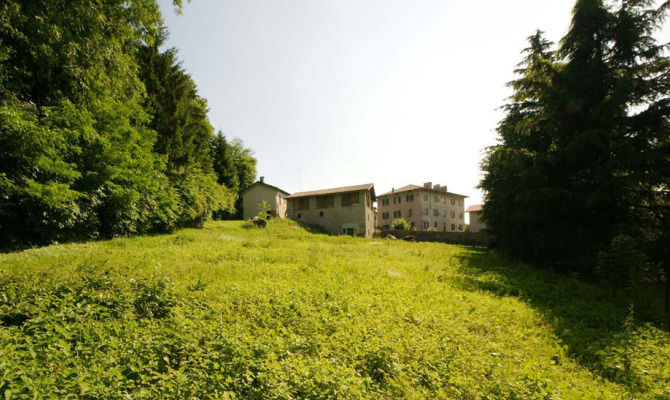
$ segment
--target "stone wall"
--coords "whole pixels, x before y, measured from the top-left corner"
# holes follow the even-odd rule
[[[440,242],[442,243],[494,247],[495,243],[495,237],[481,232],[474,233],[470,232],[442,232],[420,231],[404,231],[386,230],[381,232],[380,236],[385,239],[389,234],[399,239],[412,239],[419,242]]]

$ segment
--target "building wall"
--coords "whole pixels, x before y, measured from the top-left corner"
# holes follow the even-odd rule
[[[469,222],[471,232],[479,232],[487,228],[486,227],[486,226],[481,219],[482,215],[482,211],[477,211],[475,212],[469,212],[469,216],[470,224]]]
[[[252,218],[258,214],[258,204],[262,203],[264,200],[270,205],[272,214],[280,218],[286,218],[286,202],[281,193],[269,187],[259,184],[251,187],[243,193],[243,218],[246,219]]]
[[[311,196],[307,197],[309,204],[309,210],[302,210],[298,209],[298,199],[288,199],[288,205],[287,212],[288,218],[310,225],[316,225],[321,227],[329,233],[334,235],[347,233],[343,229],[351,228],[355,229],[356,235],[370,237],[374,234],[374,213],[369,191],[358,191],[359,200],[357,205],[346,206],[342,206],[342,194],[334,194],[333,208],[317,208],[317,196]]]
[[[422,188],[398,193],[394,193],[377,197],[378,214],[377,219],[377,228],[384,230],[392,228],[392,222],[398,218],[405,218],[417,231],[436,230],[442,232],[465,232],[465,221],[464,216],[465,212],[464,202],[465,196]],[[413,201],[407,201],[407,195],[413,195]],[[389,199],[389,204],[384,206],[384,199]],[[400,212],[400,216],[394,216],[394,212]],[[455,204],[450,204],[453,199]],[[439,215],[434,215],[436,210]],[[424,214],[427,208],[428,214]],[[389,213],[385,219],[385,213]]]

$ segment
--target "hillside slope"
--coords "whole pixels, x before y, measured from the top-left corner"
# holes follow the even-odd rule
[[[213,222],[203,230],[183,230],[174,234],[49,247],[0,256],[0,395],[8,399],[41,397],[70,398],[217,398],[272,399],[313,398],[501,399],[670,398],[670,334],[655,325],[638,323],[625,306],[612,303],[605,293],[575,281],[508,263],[489,250],[448,245],[312,235],[289,221],[273,221],[265,231],[241,222]]]

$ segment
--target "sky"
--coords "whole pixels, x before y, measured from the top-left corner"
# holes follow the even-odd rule
[[[502,116],[500,108],[511,93],[505,84],[515,77],[513,72],[527,43],[526,38],[540,28],[555,43],[567,32],[574,0],[195,0],[184,5],[182,16],[176,14],[170,0],[159,0],[169,34],[167,46],[177,48],[179,57],[199,88],[199,94],[208,100],[210,121],[229,138],[239,137],[258,159],[258,176],[290,193],[374,182],[377,195],[408,184],[446,184],[449,191],[469,196],[465,205],[480,204],[482,196],[477,186],[481,177],[480,164],[485,148],[496,143],[495,129]]]

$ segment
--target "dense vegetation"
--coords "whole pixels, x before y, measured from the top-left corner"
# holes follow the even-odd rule
[[[575,5],[571,27],[556,49],[540,32],[529,38],[530,45],[517,72],[521,76],[510,84],[515,93],[504,108],[506,114],[499,126],[500,144],[492,148],[483,164],[485,175],[481,185],[485,192],[484,219],[506,253],[541,266],[549,266],[561,271],[593,276],[598,258],[607,258],[607,252],[620,253],[622,241],[613,242],[614,238],[624,235],[635,239],[638,247],[648,253],[649,263],[637,263],[637,271],[630,271],[632,266],[612,269],[604,275],[621,274],[613,279],[625,284],[633,274],[648,282],[668,281],[670,269],[670,113],[670,63],[665,46],[653,39],[665,19],[670,2],[665,2],[656,9],[652,0],[626,0],[609,5],[600,0],[578,0]],[[626,245],[630,254],[637,254],[635,246]],[[665,279],[659,272],[659,265],[665,269]]]
[[[206,101],[198,96],[194,82],[180,65],[174,50],[158,51],[166,33],[156,1],[137,1],[75,2],[60,0],[21,1],[9,0],[0,4],[0,250],[72,240],[152,232],[165,232],[181,226],[199,226],[217,211],[232,212],[238,188],[225,186],[219,177],[223,171],[213,169],[218,154],[210,150],[215,139],[207,114]],[[255,162],[249,151],[237,142],[238,151],[246,152],[245,166],[229,165],[232,170],[245,169],[253,181]]]
[[[505,261],[489,250],[448,245],[312,235],[290,221],[273,220],[265,230],[244,222],[212,222],[203,230],[180,230],[176,234],[53,246],[0,256],[0,396],[9,399],[34,398],[229,398],[252,399],[328,398],[495,399],[657,399],[670,397],[670,336],[659,321],[640,322],[662,305],[653,302],[640,309],[629,309],[625,302],[611,301],[608,286],[592,286]]]

